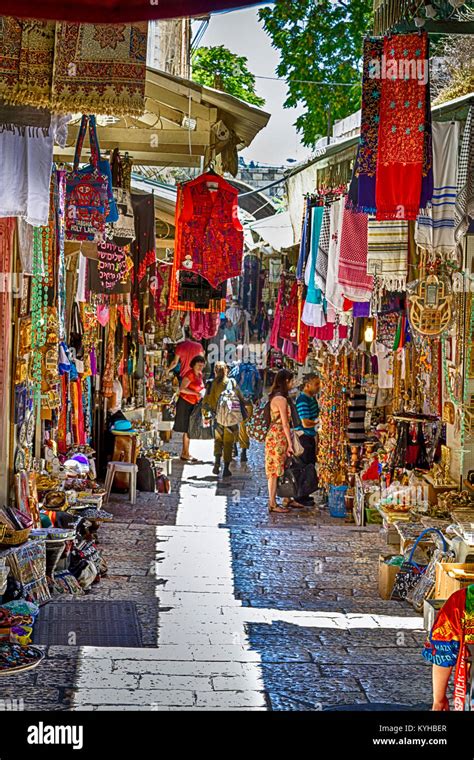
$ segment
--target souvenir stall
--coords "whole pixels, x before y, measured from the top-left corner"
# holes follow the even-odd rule
[[[237,192],[220,176],[207,174],[183,185],[176,220],[176,257],[174,267],[156,252],[164,221],[157,218],[154,192],[135,187],[136,168],[150,163],[196,167],[222,153],[222,165],[235,163],[237,148],[248,144],[269,119],[268,114],[228,98],[207,89],[190,81],[186,95],[172,77],[146,69],[147,22],[109,25],[46,21],[24,22],[2,16],[0,27],[0,151],[0,270],[4,287],[0,287],[0,410],[4,423],[0,431],[0,671],[33,666],[42,655],[30,645],[32,624],[40,606],[58,595],[85,594],[108,569],[96,544],[101,524],[113,519],[105,507],[112,487],[128,492],[133,504],[137,489],[168,493],[172,463],[162,444],[173,424],[165,414],[175,391],[167,372],[172,345],[182,338],[185,317],[198,339],[215,336],[220,312],[226,312],[228,281],[240,275],[242,264],[242,234],[235,211]],[[215,122],[233,125],[216,146]],[[212,239],[206,238],[204,220],[213,219]],[[185,116],[198,122],[199,129],[183,126]],[[167,133],[154,146],[153,131]],[[122,465],[109,473],[108,458]],[[215,246],[223,250],[222,259],[210,254]],[[99,483],[107,473],[107,489]]]
[[[272,346],[292,355],[295,361],[317,366],[321,379],[319,442],[317,460],[320,486],[326,490],[330,515],[363,524],[380,523],[391,554],[403,562],[415,542],[425,579],[412,600],[420,607],[435,590],[435,580],[443,562],[464,563],[457,577],[471,578],[467,560],[472,556],[468,523],[473,514],[474,492],[470,484],[472,464],[472,380],[471,353],[473,314],[471,290],[474,162],[472,125],[474,94],[431,109],[429,84],[418,77],[374,77],[373,67],[429,59],[428,37],[424,32],[365,39],[360,137],[357,146],[348,138],[311,167],[315,190],[304,198],[300,253],[295,275],[287,273],[282,280],[271,337]],[[382,576],[395,575],[400,565],[381,562]],[[406,592],[398,590],[393,598],[406,598]],[[417,541],[424,529],[431,530]]]

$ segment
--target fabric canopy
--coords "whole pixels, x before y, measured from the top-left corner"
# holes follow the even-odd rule
[[[241,8],[259,4],[253,0],[82,0],[78,2],[59,0],[0,0],[0,15],[7,15],[24,18],[101,23],[114,23],[194,16],[211,12]]]

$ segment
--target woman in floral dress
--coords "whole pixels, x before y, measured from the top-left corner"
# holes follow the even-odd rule
[[[281,369],[277,374],[269,396],[270,418],[270,425],[265,442],[265,466],[268,483],[269,499],[269,511],[286,513],[290,511],[287,507],[279,506],[276,500],[277,480],[283,474],[287,457],[293,454],[290,423],[291,419],[291,412],[288,400],[288,396],[293,384],[294,376],[292,372],[286,369]]]

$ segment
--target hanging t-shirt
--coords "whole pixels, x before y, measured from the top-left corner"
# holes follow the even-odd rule
[[[48,225],[50,201],[50,187],[54,142],[64,148],[67,137],[67,122],[72,118],[68,115],[52,115],[49,129],[35,128],[16,129],[14,124],[12,131],[6,129],[0,132],[0,217],[21,217],[34,226]]]

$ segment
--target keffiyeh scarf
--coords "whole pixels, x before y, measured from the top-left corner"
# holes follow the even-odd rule
[[[457,194],[455,208],[455,239],[458,244],[469,229],[470,220],[474,218],[474,109],[472,105],[469,110],[464,130],[459,161],[457,188]]]

